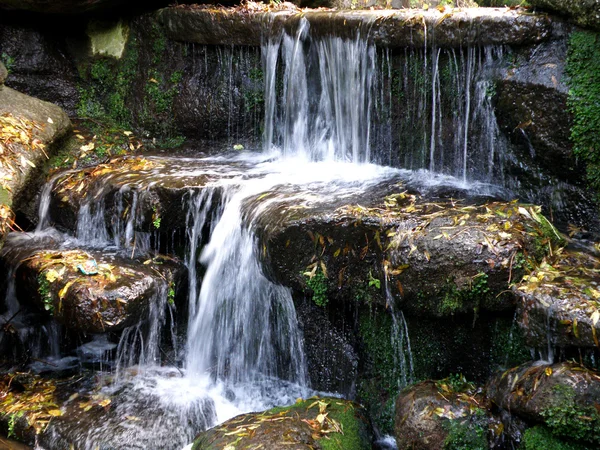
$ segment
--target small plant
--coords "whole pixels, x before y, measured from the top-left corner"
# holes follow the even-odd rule
[[[521,447],[525,450],[538,450],[542,449],[547,450],[585,450],[586,447],[577,444],[564,441],[553,435],[549,429],[540,425],[527,429],[524,434],[521,443]]]
[[[15,430],[16,423],[19,418],[23,416],[23,413],[24,412],[20,411],[15,413],[9,414],[8,427],[8,431],[7,436],[8,438],[15,437],[16,437]]]
[[[10,73],[11,73],[15,63],[15,58],[3,52],[0,57],[0,59],[5,66],[9,74]]]
[[[313,295],[312,300],[317,306],[324,307],[328,304],[327,289],[327,283],[326,278],[324,274],[321,270],[317,270],[312,276],[306,276],[306,283],[309,288],[313,291]]]
[[[174,306],[175,304],[175,284],[172,280],[169,285],[169,287],[167,297],[167,301],[170,306]]]
[[[369,275],[368,286],[371,287],[375,287],[376,289],[380,289],[381,287],[381,281],[378,279],[373,277],[371,271],[369,271]]]
[[[51,314],[53,313],[54,309],[52,294],[50,287],[50,284],[43,272],[37,277],[38,285],[38,292],[43,302],[44,308],[47,311]]]
[[[161,225],[161,218],[160,213],[156,205],[154,205],[152,209],[153,211],[152,219],[152,223],[155,229],[159,229]]]

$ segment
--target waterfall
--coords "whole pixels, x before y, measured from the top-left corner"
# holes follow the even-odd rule
[[[294,35],[276,35],[268,38],[262,48],[266,74],[265,93],[266,104],[264,146],[267,151],[278,147],[285,157],[300,156],[313,161],[347,161],[357,163],[371,161],[371,141],[370,137],[372,104],[376,94],[376,77],[377,57],[375,49],[358,30],[355,38],[324,37],[316,38],[310,37],[308,20],[302,19]],[[281,110],[277,112],[278,96],[278,84],[281,84],[282,103]],[[283,66],[282,73],[278,73],[278,62]]]

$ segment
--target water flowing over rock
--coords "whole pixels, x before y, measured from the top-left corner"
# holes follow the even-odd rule
[[[158,13],[170,37],[176,40],[205,44],[236,45],[260,45],[261,32],[266,24],[275,29],[285,29],[291,35],[295,34],[295,30],[301,20],[307,20],[315,36],[334,34],[342,38],[351,37],[356,29],[364,29],[370,42],[386,47],[417,47],[432,45],[443,47],[453,47],[473,45],[513,44],[520,45],[545,40],[550,34],[551,22],[546,16],[522,15],[517,12],[500,9],[483,8],[452,11],[446,14],[433,9],[426,11],[395,10],[359,11],[304,11],[300,14],[295,11],[282,11],[269,14],[262,12],[249,12],[208,8],[189,8],[184,6],[180,8],[165,8]]]

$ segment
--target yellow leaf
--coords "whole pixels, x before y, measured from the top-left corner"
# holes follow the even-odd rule
[[[596,310],[592,313],[591,318],[592,322],[594,326],[595,326],[600,318],[600,311]]]
[[[48,282],[52,283],[57,280],[60,276],[56,270],[52,269],[50,269],[45,273],[45,277]]]
[[[61,410],[57,409],[53,409],[48,411],[48,414],[54,417],[58,417],[62,415],[62,414]]]
[[[546,377],[547,376],[551,376],[553,372],[551,367],[547,367],[545,370]]]
[[[72,281],[68,281],[64,286],[58,293],[59,300],[62,300],[66,295],[69,289],[75,281],[76,280],[70,280]]]
[[[100,406],[104,407],[108,406],[111,402],[111,400],[107,398],[108,399],[105,399],[100,402],[99,403]]]

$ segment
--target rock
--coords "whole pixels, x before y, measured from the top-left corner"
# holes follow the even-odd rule
[[[600,312],[597,301],[600,297],[600,289],[598,291],[600,259],[582,251],[564,250],[558,257],[537,267],[520,282],[513,287],[513,291],[519,298],[517,316],[528,345],[540,349],[551,347],[560,347],[595,348],[599,346],[600,332]]]
[[[0,88],[1,90],[1,86],[5,84],[4,83],[6,79],[8,76],[8,71],[2,61],[0,61]]]
[[[596,0],[532,0],[529,4],[542,10],[548,10],[567,17],[579,26],[600,30],[600,3]]]
[[[348,450],[371,449],[373,436],[370,424],[363,408],[359,405],[350,401],[337,398],[321,397],[314,397],[307,400],[298,400],[294,405],[274,408],[264,412],[244,414],[235,417],[218,426],[199,434],[194,443],[192,450],[211,450],[224,449],[234,442],[237,448],[262,448],[269,449],[288,448],[292,449],[319,448],[326,439],[328,447]]]
[[[158,448],[168,450],[181,450],[200,430],[205,429],[216,421],[216,411],[212,399],[199,397],[188,402],[184,410],[177,402],[169,402],[141,379],[120,379],[116,381],[100,374],[88,375],[84,372],[68,379],[44,378],[29,373],[0,375],[0,380],[3,390],[3,411],[9,410],[13,413],[0,415],[0,429],[6,430],[13,416],[15,438],[32,446],[36,445],[57,450],[67,450],[71,448],[110,448],[129,449]],[[182,376],[174,370],[162,371],[161,376],[173,378]],[[9,389],[4,388],[9,383]]]
[[[573,363],[566,362],[554,364],[547,364],[540,362],[533,362],[519,366],[497,375],[488,381],[485,390],[488,397],[497,405],[526,420],[544,424],[552,430],[553,434],[573,440],[598,445],[600,441],[600,414],[598,410],[600,406],[600,376],[595,372]]]
[[[17,294],[21,304],[29,304],[45,311],[69,329],[86,333],[98,333],[122,330],[143,320],[155,303],[159,308],[161,300],[166,302],[168,286],[176,281],[181,269],[171,258],[156,257],[145,264],[93,251],[71,250],[60,251],[49,250],[35,252],[21,263],[17,270]]]
[[[349,338],[341,331],[336,328],[326,316],[323,310],[310,302],[302,302],[296,309],[304,340],[304,351],[306,356],[307,372],[310,378],[310,385],[313,389],[324,392],[334,392],[349,398],[355,398],[356,380],[358,365],[358,356]]]
[[[311,11],[298,11],[291,9],[269,13],[265,10],[249,11],[234,9],[181,6],[166,8],[159,11],[158,16],[162,22],[169,37],[176,40],[207,44],[260,46],[262,32],[267,25],[272,29],[285,28],[293,31],[301,18],[309,21],[312,36],[329,35],[333,29],[340,37],[350,37],[363,28],[368,31],[367,38],[377,45],[388,47],[421,47],[425,45],[435,45],[439,47],[455,47],[473,45],[520,45],[537,42],[549,38],[553,23],[548,17],[537,15],[523,15],[511,10],[486,8],[471,8],[455,11],[447,16],[435,9],[420,11],[418,15],[409,10]]]
[[[78,14],[90,12],[117,6],[124,3],[118,0],[64,0],[49,2],[46,0],[27,0],[23,1],[17,0],[0,0],[0,9],[13,10],[22,10],[47,14]]]
[[[284,201],[271,202],[256,220],[255,227],[262,251],[264,271],[274,281],[301,291],[312,293],[314,302],[324,306],[327,302],[358,297],[362,301],[374,301],[384,305],[390,301],[409,314],[444,316],[481,309],[492,310],[511,309],[514,305],[510,295],[498,295],[506,290],[509,280],[518,275],[513,272],[515,260],[522,260],[524,254],[534,257],[544,252],[543,242],[558,238],[552,233],[547,233],[552,228],[537,208],[529,209],[515,203],[489,202],[457,205],[450,201],[409,193],[406,186],[389,182],[375,187],[354,198],[341,200],[324,198],[327,194],[316,189],[306,193],[312,203],[300,205],[296,198],[293,205]],[[281,196],[275,190],[273,196]]]
[[[491,441],[498,440],[500,432],[499,422],[486,411],[486,404],[479,389],[459,376],[438,381],[425,381],[412,386],[401,392],[397,398],[394,433],[399,450],[423,450],[449,448],[475,448],[480,449],[491,448],[488,442],[488,434],[492,437]]]
[[[2,147],[5,151],[1,156],[3,163],[0,169],[0,202],[15,209],[32,199],[35,194],[34,181],[47,158],[56,150],[55,144],[71,129],[71,123],[63,110],[54,105],[28,96],[5,86],[0,91],[0,131],[3,135]]]
[[[49,27],[47,22],[32,24],[32,19],[22,22],[17,18],[11,19],[12,15],[2,12],[0,22],[0,53],[6,61],[10,62],[10,75],[7,80],[7,85],[15,90],[54,104],[64,109],[70,117],[76,116],[80,98],[77,69],[74,62],[74,56],[71,51],[75,44],[68,45],[66,36],[59,33],[60,29],[72,29],[72,24],[57,24]]]
[[[212,188],[211,183],[222,177],[227,178],[227,166],[217,161],[196,160],[180,158],[140,157],[124,157],[111,159],[108,163],[58,176],[51,191],[50,219],[63,228],[73,231],[77,229],[78,216],[82,207],[88,205],[92,216],[99,211],[106,220],[97,226],[110,226],[111,223],[118,225],[111,229],[113,235],[124,232],[123,226],[130,221],[133,227],[138,230],[172,230],[185,226],[188,208],[188,201],[194,201],[190,196],[190,191],[197,192],[205,189],[211,191],[205,200],[218,205],[221,192],[219,188]],[[235,168],[231,176],[238,174],[239,168]],[[135,205],[135,208],[126,208],[128,204]]]

